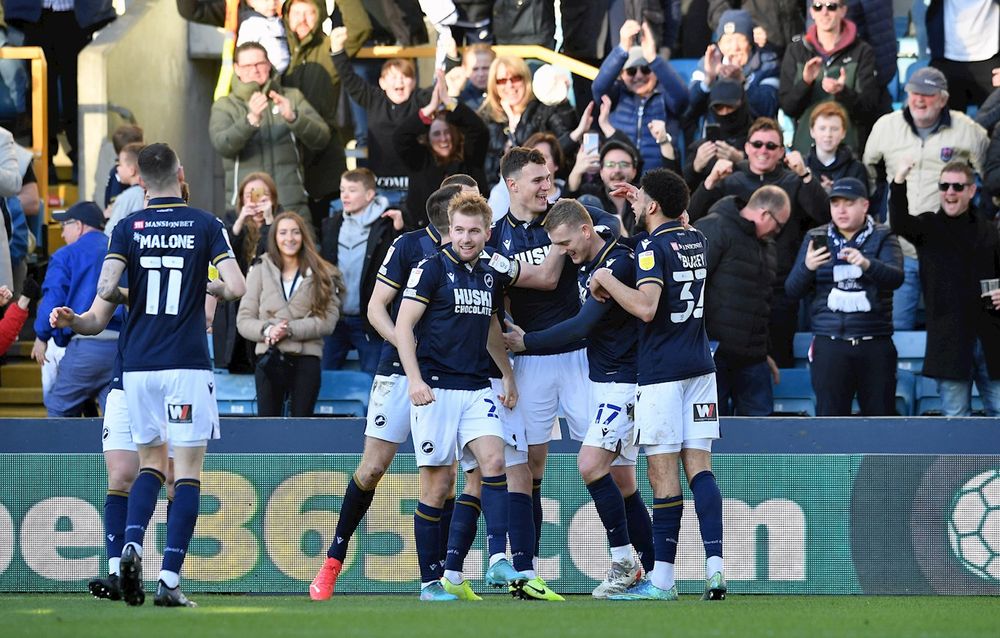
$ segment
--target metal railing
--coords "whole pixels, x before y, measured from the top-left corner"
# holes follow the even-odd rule
[[[35,162],[34,168],[38,184],[40,197],[46,202],[48,192],[49,174],[48,152],[47,89],[47,63],[41,47],[1,47],[0,52],[0,59],[26,60],[30,62],[32,143],[29,147],[35,159],[42,159],[43,161]],[[50,215],[46,206],[46,216]]]

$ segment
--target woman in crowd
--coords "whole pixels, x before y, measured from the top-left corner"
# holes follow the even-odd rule
[[[288,212],[277,215],[267,241],[267,251],[250,271],[247,280],[247,291],[240,303],[237,325],[241,335],[249,341],[256,342],[255,350],[259,357],[255,373],[259,416],[281,416],[286,398],[291,400],[290,416],[311,416],[321,383],[320,357],[322,352],[322,338],[332,333],[338,321],[343,283],[339,270],[320,257],[304,220],[297,213]]]

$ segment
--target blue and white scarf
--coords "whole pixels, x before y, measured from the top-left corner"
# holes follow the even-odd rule
[[[827,302],[828,308],[834,311],[849,313],[871,311],[871,306],[863,287],[858,280],[863,276],[863,271],[860,266],[850,264],[840,258],[841,251],[846,248],[854,248],[860,251],[864,242],[868,239],[875,229],[875,224],[871,217],[867,216],[865,222],[865,227],[852,238],[848,239],[842,236],[833,223],[828,224],[827,236],[831,246],[831,253],[834,259],[833,276],[835,287],[831,289]]]

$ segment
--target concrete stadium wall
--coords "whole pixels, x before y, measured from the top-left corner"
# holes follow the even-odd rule
[[[221,164],[207,136],[208,118],[219,64],[216,60],[191,59],[188,50],[188,22],[179,16],[173,0],[135,0],[124,15],[100,32],[95,39],[80,55],[78,77],[81,141],[80,198],[103,197],[104,181],[113,159],[108,140],[120,118],[109,112],[108,105],[113,104],[130,110],[144,129],[146,141],[166,141],[178,152],[191,188],[192,205],[222,212]]]

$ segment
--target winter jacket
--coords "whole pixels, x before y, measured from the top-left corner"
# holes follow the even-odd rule
[[[845,177],[855,178],[869,186],[869,193],[873,193],[871,186],[868,181],[868,174],[864,166],[855,156],[850,147],[842,143],[838,148],[835,154],[834,161],[829,165],[824,165],[816,155],[815,144],[811,148],[805,164],[811,170],[815,178],[825,177],[833,181]]]
[[[785,50],[795,35],[803,32],[805,23],[804,3],[800,0],[709,0],[709,26],[715,31],[722,13],[728,9],[743,9],[750,13],[755,24],[764,28],[767,33],[768,45],[774,47],[779,53]]]
[[[459,101],[455,109],[447,114],[446,120],[463,134],[464,158],[440,166],[426,142],[430,127],[422,119],[419,111],[405,119],[395,131],[395,143],[400,155],[410,170],[409,185],[406,202],[406,229],[422,228],[427,225],[426,201],[446,177],[458,173],[469,174],[481,187],[487,182],[483,168],[488,147],[488,130],[481,118],[464,104]]]
[[[962,160],[968,162],[981,174],[988,141],[985,130],[965,114],[945,109],[935,130],[924,141],[919,137],[908,108],[881,116],[875,124],[865,146],[863,160],[872,182],[876,180],[878,164],[884,164],[885,174],[890,177],[896,175],[903,161],[912,161],[916,163],[907,178],[907,197],[912,215],[939,208],[939,195],[937,185],[941,169],[951,160]],[[905,240],[901,242],[905,257],[916,257],[916,250]]]
[[[641,153],[644,171],[663,166],[663,159],[658,144],[648,129],[648,124],[653,120],[665,120],[669,133],[676,139],[680,139],[680,119],[688,105],[688,92],[680,76],[668,62],[657,56],[650,65],[658,81],[651,95],[645,98],[641,98],[627,89],[619,77],[628,56],[627,50],[617,45],[605,59],[592,85],[593,102],[598,106],[603,96],[608,95],[612,102],[610,121],[613,127],[627,135]]]
[[[550,49],[554,47],[555,21],[554,0],[495,0],[493,8],[493,32],[497,44],[537,44]]]
[[[716,203],[707,215],[693,225],[707,236],[708,277],[705,292],[706,329],[709,339],[719,341],[717,353],[730,357],[744,360],[746,365],[764,361],[768,352],[768,329],[771,314],[770,303],[775,267],[775,254],[773,241],[757,239],[754,223],[741,217],[740,212],[746,202],[730,195]]]
[[[791,214],[789,220],[775,239],[776,263],[774,286],[780,288],[793,265],[799,244],[807,229],[819,223],[830,222],[830,212],[827,194],[815,175],[807,184],[794,172],[781,165],[771,172],[764,175],[758,175],[749,170],[748,162],[737,163],[732,174],[719,182],[712,190],[706,190],[703,184],[696,189],[692,196],[688,210],[692,223],[704,216],[715,202],[728,195],[734,195],[747,202],[754,191],[765,185],[775,185],[785,190],[791,202]]]
[[[333,333],[340,314],[340,299],[333,289],[324,315],[313,315],[312,308],[314,273],[310,270],[301,276],[289,300],[285,299],[281,271],[265,253],[250,270],[246,279],[246,294],[241,298],[237,319],[237,326],[240,333],[246,340],[256,343],[255,352],[259,355],[267,351],[269,346],[265,343],[263,333],[267,326],[276,324],[287,319],[290,336],[278,342],[278,349],[291,354],[322,357],[323,337]]]
[[[366,311],[375,283],[378,272],[387,252],[398,234],[390,218],[379,218],[370,226],[361,279],[360,302],[361,313],[366,331],[372,337],[379,335],[368,321]],[[338,265],[339,239],[344,213],[340,211],[322,221],[322,233],[321,256],[332,264]]]
[[[773,50],[760,48],[753,46],[749,60],[742,68],[746,101],[755,116],[776,118],[779,107],[778,100],[781,60]],[[714,116],[709,109],[709,98],[710,86],[705,84],[704,57],[699,62],[696,70],[692,73],[689,88],[689,103],[684,117],[686,121],[692,121],[705,115],[714,121]]]
[[[995,197],[1000,197],[1000,125],[994,128],[991,140],[987,149],[982,173],[984,188]]]
[[[991,93],[979,108],[975,116],[975,121],[982,126],[989,132],[992,133],[1000,121],[1000,88],[996,88]]]
[[[84,30],[91,33],[99,29],[117,18],[117,14],[113,6],[112,0],[76,0],[73,4],[73,9],[78,25]],[[6,20],[8,24],[15,24],[19,21],[31,23],[36,23],[40,20],[43,6],[42,0],[4,0],[3,5]]]
[[[304,188],[299,143],[308,149],[322,150],[330,140],[330,129],[297,88],[282,88],[277,78],[273,76],[263,88],[255,83],[243,83],[234,75],[230,94],[219,99],[212,105],[209,124],[209,132],[212,145],[223,158],[227,205],[235,206],[239,182],[248,174],[258,171],[268,172],[277,184],[279,201],[285,209],[290,209],[308,215],[307,198]],[[289,99],[296,113],[296,119],[288,123],[280,113],[274,113],[272,108],[266,108],[262,114],[260,127],[253,127],[247,120],[249,98],[257,90],[267,93],[273,89]]]
[[[747,139],[747,133],[755,118],[749,107],[744,101],[733,113],[723,116],[718,116],[711,112],[706,115],[705,122],[711,121],[719,125],[719,138],[735,148],[743,150]],[[694,163],[699,147],[707,141],[704,137],[704,127],[696,136],[692,131],[689,137],[696,138],[695,142],[688,147],[683,168],[683,176],[689,188],[692,192],[708,177],[716,162],[716,158],[712,158],[703,168],[700,172],[695,170]],[[685,125],[685,136],[689,134],[696,122],[691,121],[692,128]]]
[[[312,0],[318,10],[318,20],[312,32],[301,41],[288,26],[288,12],[292,2],[285,2],[283,12],[291,59],[282,81],[284,86],[298,89],[324,120],[331,132],[329,142],[317,149],[306,148],[303,154],[304,186],[310,197],[315,200],[338,195],[340,176],[346,169],[344,144],[336,125],[338,104],[340,100],[341,78],[331,59],[329,37],[323,33],[323,23],[327,18],[326,3]],[[360,0],[338,0],[336,5],[348,30],[348,37],[344,48],[350,56],[354,56],[371,34],[371,24]]]
[[[835,285],[833,275],[835,257],[813,272],[807,269],[804,261],[807,249],[814,240],[811,235],[804,238],[794,266],[785,283],[785,291],[788,297],[799,300],[812,290],[815,294],[809,309],[812,329],[815,335],[848,339],[873,336],[888,336],[893,334],[892,313],[893,291],[903,284],[903,259],[898,240],[886,224],[876,224],[875,229],[859,249],[870,262],[870,266],[858,280],[871,306],[871,310],[867,312],[844,312],[831,310],[828,306],[828,298]],[[827,237],[827,246],[833,256],[836,250]]]
[[[485,160],[484,169],[487,185],[487,192],[500,180],[499,167],[501,158],[509,146],[521,146],[533,133],[547,131],[556,136],[565,157],[570,158],[574,157],[579,145],[569,137],[570,132],[576,127],[578,119],[575,110],[566,100],[554,106],[546,105],[536,99],[532,99],[526,106],[514,131],[510,131],[507,120],[494,121],[488,112],[488,102],[485,102],[478,112],[485,122],[489,131],[489,145]]]
[[[816,25],[812,26],[805,34],[795,37],[786,50],[781,69],[780,105],[784,112],[797,120],[793,144],[794,148],[804,154],[808,152],[811,143],[809,120],[813,109],[824,101],[835,100],[846,110],[851,120],[845,141],[851,148],[859,148],[858,126],[868,127],[874,121],[882,91],[876,80],[874,51],[867,43],[858,38],[856,26],[847,19],[842,24],[841,36],[833,51],[824,52],[819,49]],[[823,61],[820,76],[809,86],[802,79],[803,66],[813,57],[821,57]],[[846,74],[844,90],[834,96],[822,89],[823,75],[838,77],[842,68]]]
[[[20,307],[15,299],[11,301],[0,320],[0,352],[6,352],[9,348],[18,338],[21,330],[29,315],[29,311]]]
[[[953,219],[940,210],[911,215],[907,203],[905,186],[891,182],[889,204],[890,220],[895,231],[916,245],[919,257],[920,276],[926,308],[927,345],[922,374],[934,378],[967,380],[973,367],[973,350],[976,338],[982,341],[990,379],[1000,379],[1000,312],[985,309],[980,293],[979,280],[1000,277],[1000,241],[996,226],[972,210]]]

